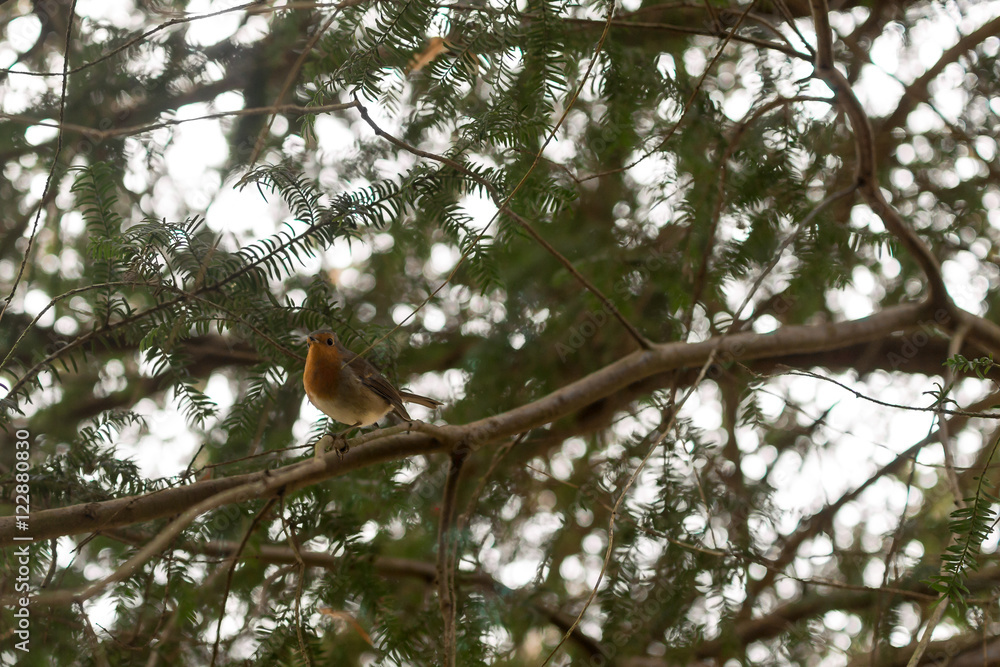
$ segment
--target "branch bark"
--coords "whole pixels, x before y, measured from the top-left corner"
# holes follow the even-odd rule
[[[500,414],[462,425],[433,426],[424,424],[412,432],[374,433],[360,439],[343,458],[331,451],[316,467],[305,461],[277,469],[222,479],[208,480],[148,494],[37,512],[28,516],[32,540],[105,530],[176,515],[220,493],[244,486],[238,501],[270,497],[280,489],[295,490],[367,466],[421,454],[449,451],[461,441],[474,449],[556,421],[573,414],[648,377],[674,370],[701,366],[716,348],[720,365],[738,361],[750,361],[789,354],[819,352],[881,339],[892,333],[932,319],[932,311],[928,303],[913,303],[896,306],[862,319],[836,323],[785,327],[769,334],[746,332],[727,336],[720,346],[716,337],[697,343],[678,342],[653,345],[652,349],[637,351],[537,400]],[[19,531],[14,517],[1,517],[0,522],[0,547],[10,545]]]
[[[928,301],[938,307],[954,308],[944,284],[938,260],[930,249],[907,224],[899,213],[888,203],[879,185],[876,169],[874,132],[868,117],[846,77],[836,68],[833,56],[832,37],[826,0],[810,0],[817,37],[817,46],[815,64],[816,75],[832,89],[839,105],[850,121],[854,135],[857,160],[855,178],[858,187],[867,204],[882,221],[889,232],[895,237],[914,259],[925,275],[928,285]]]

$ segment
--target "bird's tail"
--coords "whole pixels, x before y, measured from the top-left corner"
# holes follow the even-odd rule
[[[444,404],[442,402],[426,397],[403,391],[400,391],[399,394],[402,400],[405,402],[415,403],[431,409],[433,409]]]

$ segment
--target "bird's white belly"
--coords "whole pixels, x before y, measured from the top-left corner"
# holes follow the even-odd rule
[[[356,425],[365,426],[373,424],[382,418],[390,411],[391,407],[388,403],[377,398],[353,404],[346,404],[342,401],[326,399],[310,394],[309,398],[312,403],[327,415],[338,422],[350,426]]]

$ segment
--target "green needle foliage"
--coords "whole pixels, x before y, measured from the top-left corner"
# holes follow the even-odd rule
[[[87,8],[61,3],[0,3],[0,402],[0,665],[617,665],[895,665],[946,658],[964,665],[998,649],[998,478],[995,470],[1000,218],[1000,54],[998,3],[846,2],[621,2],[391,0],[244,5],[205,13],[176,0],[151,6]],[[342,428],[307,403],[302,385],[307,332],[328,327],[399,387],[444,401],[443,409],[412,413],[443,428],[352,429],[349,451],[313,461],[314,441]],[[826,38],[848,89],[836,95],[815,76]],[[31,595],[29,643],[18,633],[23,596]],[[866,114],[875,139],[857,142],[856,109]],[[816,15],[827,12],[833,35],[817,34]],[[930,625],[935,603],[949,605],[936,629]],[[864,172],[859,150],[874,156],[875,171]],[[940,274],[949,294],[930,289]]]

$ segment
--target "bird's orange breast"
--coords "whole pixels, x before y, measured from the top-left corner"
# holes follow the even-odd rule
[[[331,399],[337,395],[338,377],[340,371],[339,364],[332,363],[331,360],[325,358],[311,347],[308,353],[304,371],[303,382],[307,394],[310,398]]]

